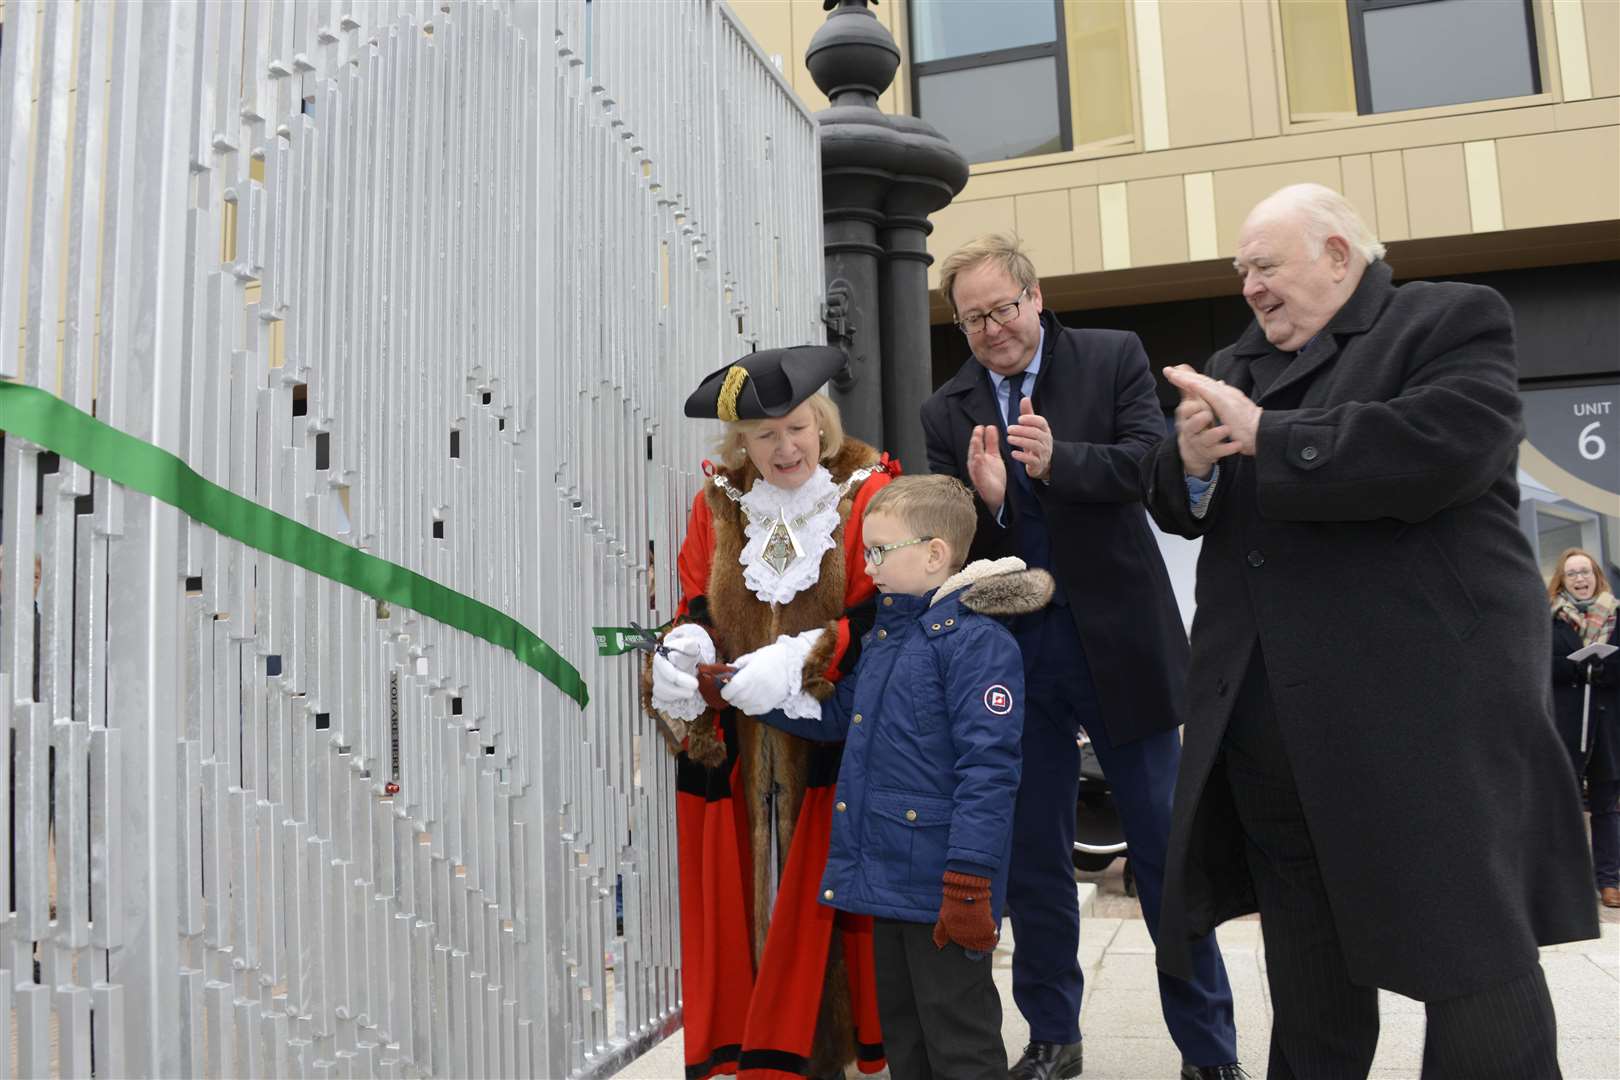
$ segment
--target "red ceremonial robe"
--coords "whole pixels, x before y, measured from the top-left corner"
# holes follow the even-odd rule
[[[833,797],[843,743],[815,743],[786,734],[730,709],[697,717],[676,766],[686,1078],[693,1080],[731,1073],[753,1078],[821,1077],[855,1060],[863,1072],[877,1072],[884,1064],[877,1014],[870,918],[842,913],[819,902],[819,886],[828,850]],[[678,564],[683,597],[676,621],[696,621],[708,626],[721,661],[728,661],[787,635],[818,627],[827,630],[805,664],[804,687],[822,697],[853,663],[860,631],[871,622],[875,589],[864,569],[860,523],[865,504],[891,477],[887,463],[846,494],[839,506],[842,521],[821,564],[819,580],[782,605],[765,604],[745,586],[739,555],[747,540],[741,510],[710,483],[695,498]],[[880,464],[877,451],[852,439],[826,466],[840,485],[858,468]],[[767,795],[775,797],[778,867],[771,866],[771,823],[766,807]],[[750,466],[727,476],[746,492],[758,475]]]

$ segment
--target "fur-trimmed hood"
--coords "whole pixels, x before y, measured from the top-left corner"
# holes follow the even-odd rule
[[[1049,603],[1054,593],[1055,583],[1050,573],[1042,569],[1030,569],[1017,556],[975,561],[948,579],[935,593],[930,606],[959,591],[962,605],[970,610],[995,617],[1009,617],[1038,611]]]

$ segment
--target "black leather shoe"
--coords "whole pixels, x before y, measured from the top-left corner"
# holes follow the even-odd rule
[[[1063,1044],[1033,1041],[1026,1046],[1020,1059],[1009,1071],[1009,1080],[1069,1080],[1082,1074],[1082,1043]]]
[[[1250,1076],[1238,1062],[1218,1065],[1198,1066],[1183,1061],[1180,1076],[1181,1080],[1251,1080]]]

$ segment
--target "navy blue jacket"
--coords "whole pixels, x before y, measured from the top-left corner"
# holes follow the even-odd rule
[[[797,720],[774,711],[764,719],[775,726],[813,740],[846,741],[836,792],[829,852],[821,888],[822,902],[845,911],[933,924],[942,903],[942,874],[948,869],[992,881],[992,919],[999,921],[1005,891],[1014,803],[1020,776],[1024,686],[1021,654],[1010,631],[994,618],[963,606],[963,592],[956,590],[930,606],[932,596],[888,594],[878,599],[876,623],[864,636],[858,664],[823,705],[822,720]]]

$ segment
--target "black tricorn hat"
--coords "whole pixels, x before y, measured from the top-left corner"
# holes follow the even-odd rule
[[[847,358],[841,349],[827,346],[799,346],[757,351],[708,374],[685,402],[686,417],[730,421],[768,419],[786,415],[807,399],[843,368]]]

